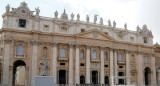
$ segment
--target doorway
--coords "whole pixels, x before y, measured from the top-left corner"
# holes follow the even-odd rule
[[[82,74],[80,77],[80,84],[85,84],[85,78]]]
[[[66,84],[67,78],[66,70],[59,70],[59,84]]]
[[[124,84],[124,79],[119,79],[119,84],[120,84],[124,85],[125,83]],[[119,72],[118,75],[119,76],[124,76],[124,73],[123,72]]]
[[[144,70],[145,83],[145,85],[150,85],[151,75],[151,71],[149,67],[146,67]]]
[[[92,71],[92,84],[98,84],[98,71]]]
[[[25,70],[26,72],[25,68],[26,64],[25,62],[21,60],[18,60],[14,62],[13,65],[13,82],[12,80],[13,85],[17,86],[20,85],[24,86],[25,84],[25,74],[26,76],[25,72],[26,74]]]

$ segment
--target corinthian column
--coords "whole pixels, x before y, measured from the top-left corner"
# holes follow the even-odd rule
[[[152,55],[151,60],[152,69],[151,70],[153,71],[151,77],[152,75],[151,80],[151,82],[153,86],[156,85],[157,85],[157,84],[156,80],[157,82],[156,77],[156,72],[155,61],[155,57],[156,56]]]
[[[69,85],[72,85],[73,83],[73,45],[69,45]]]
[[[126,52],[126,76],[130,78],[125,79],[127,80],[127,85],[130,85],[131,81],[130,80],[131,77],[130,72],[130,57],[129,53],[131,52],[127,51]]]
[[[117,72],[117,51],[118,50],[114,49],[114,67],[115,73],[114,71],[115,75],[116,77],[118,73]],[[116,78],[115,80],[115,84],[118,84],[118,80]]]
[[[114,61],[113,63],[113,49],[110,49],[110,78],[113,77],[114,72],[113,65]],[[111,81],[110,79],[110,84],[115,84],[111,82]],[[113,79],[113,81],[114,81],[114,80]]]
[[[34,86],[34,77],[37,76],[37,66],[38,52],[38,44],[40,44],[36,41],[34,41],[30,44],[32,44],[32,62],[31,66],[32,64],[31,69],[31,79],[32,77],[31,82],[31,86]]]
[[[143,61],[141,60],[143,60],[142,53],[140,52],[138,52],[138,65],[137,63],[138,71],[138,85],[141,86],[139,85],[144,85],[143,80],[144,75],[143,72],[142,67],[143,69],[142,65]]]
[[[86,84],[90,84],[90,46],[87,46],[87,47],[86,51],[87,49],[86,56]]]
[[[53,53],[53,59],[52,64],[53,62],[52,66],[53,64],[53,70],[52,70],[54,78],[54,82],[56,85],[57,81],[56,83],[57,77],[57,43],[53,43],[52,45]]]
[[[11,51],[10,53],[11,49],[10,51],[11,47],[11,44],[12,40],[5,40],[4,53],[3,66],[3,70],[2,74],[3,74],[2,80],[2,84],[7,85],[9,85],[10,81],[9,83],[9,69],[10,61],[10,57]]]
[[[79,80],[80,82],[79,77],[80,79],[79,72],[79,45],[76,45],[76,64],[75,71],[76,73],[75,74],[76,84],[79,84]]]
[[[105,48],[101,47],[101,68],[100,73],[101,71],[100,76],[100,84],[104,84],[104,49]]]

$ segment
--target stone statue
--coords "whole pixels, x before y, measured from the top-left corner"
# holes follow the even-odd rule
[[[54,13],[55,15],[56,20],[58,18],[58,14],[57,9]]]
[[[38,6],[36,9],[35,7],[36,12],[36,16],[39,16],[40,11]]]
[[[145,29],[147,29],[147,25],[145,23],[142,28]]]
[[[71,20],[75,19],[74,18],[74,14],[72,12],[71,16]]]
[[[43,76],[48,76],[49,72],[49,68],[48,61],[47,62],[45,55],[44,58],[40,63],[41,67],[41,70],[40,75]]]
[[[17,14],[17,9],[16,8],[12,8],[11,13],[15,15]]]
[[[103,25],[103,18],[101,16],[100,21],[100,25]]]
[[[108,26],[111,27],[111,22],[112,21],[108,20]]]
[[[97,16],[99,15],[94,15],[94,22],[95,24],[97,20]]]
[[[86,19],[88,23],[89,21],[89,15],[86,15]]]
[[[116,27],[116,23],[117,22],[113,21],[113,27]]]
[[[80,15],[78,13],[77,15],[77,21],[81,20],[80,19]]]
[[[127,24],[125,22],[124,27],[126,31],[127,29]]]
[[[137,30],[139,33],[140,29],[139,25],[137,25],[137,26]]]
[[[9,13],[10,9],[9,3],[6,7],[6,13]]]

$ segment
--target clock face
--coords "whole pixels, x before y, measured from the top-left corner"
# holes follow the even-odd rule
[[[27,12],[23,9],[23,10],[20,11],[23,13]]]

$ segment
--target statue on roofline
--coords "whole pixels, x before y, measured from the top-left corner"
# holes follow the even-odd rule
[[[80,15],[78,13],[77,15],[77,21],[81,20],[80,19]]]
[[[53,13],[55,14],[55,18],[58,18],[58,14],[57,10]]]
[[[86,19],[88,23],[89,21],[89,15],[86,15]]]
[[[38,6],[36,9],[35,7],[36,12],[36,16],[39,16],[40,11]]]
[[[97,20],[97,16],[99,15],[94,15],[94,22],[95,24]]]
[[[117,22],[113,21],[113,27],[116,27],[116,23]]]
[[[108,20],[108,26],[111,27],[111,22],[112,21]]]
[[[10,9],[10,5],[8,4],[7,3],[6,9],[6,13],[9,13]]]
[[[100,21],[100,25],[103,25],[103,18],[101,16]]]
[[[74,18],[74,14],[72,12],[71,16],[71,20],[75,19]]]

